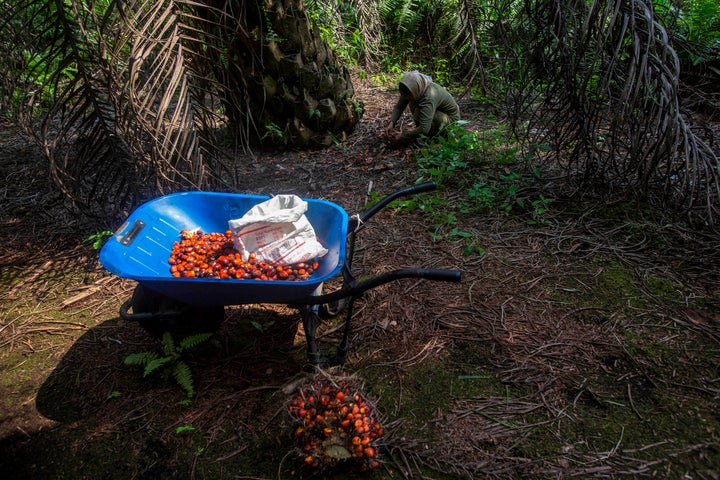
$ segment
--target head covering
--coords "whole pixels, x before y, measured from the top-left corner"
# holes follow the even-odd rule
[[[412,70],[404,74],[400,82],[400,84],[405,86],[410,92],[414,101],[420,98],[425,92],[427,88],[432,82],[431,77],[423,74],[416,70]]]

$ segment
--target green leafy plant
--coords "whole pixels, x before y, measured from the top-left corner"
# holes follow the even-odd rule
[[[463,254],[466,256],[473,254],[477,254],[479,256],[483,256],[485,253],[485,249],[481,247],[477,239],[477,235],[473,233],[460,230],[453,228],[450,233],[450,238],[461,240],[465,241],[465,247],[463,250]]]
[[[261,138],[261,140],[270,139],[280,139],[283,143],[287,143],[287,137],[283,131],[279,127],[273,123],[272,123],[265,126],[266,131]]]
[[[451,81],[450,67],[448,59],[444,57],[439,57],[432,59],[435,66],[434,75],[434,81],[435,81],[443,85],[450,85]]]
[[[123,362],[127,365],[138,365],[144,367],[143,377],[147,377],[155,371],[160,371],[165,378],[172,377],[187,394],[188,398],[192,398],[195,394],[193,378],[190,368],[183,358],[183,354],[199,345],[211,337],[212,333],[200,333],[183,338],[178,344],[169,332],[165,332],[162,337],[162,345],[161,352],[151,351],[129,354]]]
[[[496,208],[507,215],[511,214],[515,208],[521,211],[529,211],[531,216],[527,223],[531,225],[548,225],[552,223],[545,217],[553,200],[541,194],[536,198],[522,196],[523,185],[527,180],[519,173],[514,172],[506,175],[488,175],[484,181],[474,183],[469,189],[468,194],[473,201],[471,206],[478,212],[488,211]],[[540,175],[535,169],[535,175]]]
[[[112,399],[120,397],[123,394],[119,391],[113,391],[108,394],[107,399]]]
[[[539,195],[538,199],[531,201],[532,209],[532,219],[528,220],[528,224],[534,225],[536,224],[547,225],[551,224],[551,221],[547,219],[545,215],[547,213],[550,203],[554,200],[546,198],[542,195]]]
[[[266,34],[266,41],[282,42],[283,40],[275,31],[273,28],[272,23],[269,19],[268,16],[266,5],[262,4],[262,11],[265,22],[265,27],[267,31]]]
[[[468,195],[477,209],[482,211],[491,209],[496,203],[497,193],[495,188],[483,182],[479,182],[472,185],[468,191]]]
[[[693,67],[705,62],[720,58],[720,4],[715,0],[654,0],[655,10],[658,18],[666,27],[669,33],[675,37],[674,45],[682,62]]]
[[[428,146],[420,150],[415,158],[416,163],[423,179],[431,179],[440,184],[445,180],[454,176],[458,170],[462,170],[479,159],[478,142],[477,132],[469,132],[462,127],[462,121],[444,128],[442,133]]]
[[[176,428],[176,434],[181,434],[194,432],[196,430],[194,426],[190,425],[181,425]]]
[[[389,64],[384,67],[382,71],[372,74],[371,77],[374,83],[380,86],[392,88],[397,88],[400,80],[405,71],[406,70],[396,63],[394,64]]]
[[[417,182],[433,181],[440,187],[440,191],[433,194],[418,195],[397,201],[391,205],[398,209],[417,210],[432,216],[432,238],[464,242],[464,255],[485,253],[476,235],[461,229],[463,216],[498,211],[507,215],[514,214],[529,215],[528,225],[546,225],[550,223],[547,216],[552,199],[542,195],[535,196],[530,194],[533,181],[540,178],[541,173],[538,167],[530,164],[532,155],[518,155],[520,148],[513,134],[503,126],[492,125],[481,131],[467,131],[462,121],[447,127],[424,147],[418,150],[414,158],[420,177]],[[450,197],[441,193],[445,187],[461,193]],[[379,200],[373,195],[373,201]]]
[[[85,243],[91,243],[94,250],[98,250],[102,247],[106,240],[115,233],[111,231],[107,230],[93,234],[86,238]]]
[[[274,324],[275,323],[274,321],[270,321],[263,323],[261,323],[257,321],[251,321],[251,325],[259,331],[261,332],[265,332],[271,328]]]

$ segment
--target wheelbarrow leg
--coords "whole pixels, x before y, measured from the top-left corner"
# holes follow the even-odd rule
[[[303,305],[297,307],[300,312],[303,324],[307,347],[307,354],[308,362],[314,366],[318,366],[322,363],[322,357],[319,350],[316,337],[317,329],[321,322],[318,312],[317,306],[311,306]]]
[[[350,325],[355,297],[351,297],[348,302],[345,313],[345,322],[343,336],[336,353],[336,360],[338,365],[344,364],[347,359],[349,348],[349,341]]]
[[[313,366],[327,367],[340,365],[344,364],[347,359],[349,348],[349,342],[350,322],[355,298],[351,297],[348,301],[345,313],[345,322],[343,336],[341,341],[338,346],[334,355],[323,355],[318,345],[317,338],[317,329],[322,322],[317,305],[310,306],[304,305],[297,306],[301,316],[305,333],[307,348],[307,356],[309,364]]]

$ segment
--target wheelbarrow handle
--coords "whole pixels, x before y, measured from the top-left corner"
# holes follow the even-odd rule
[[[460,271],[455,270],[433,269],[406,269],[405,271],[415,272],[411,277],[437,281],[444,281],[458,283],[462,280],[462,275]]]
[[[431,191],[437,189],[437,184],[434,182],[428,182],[419,184],[399,190],[387,195],[376,204],[364,212],[360,214],[360,219],[361,223],[366,221],[374,215],[380,210],[396,199],[400,197]]]
[[[298,302],[299,304],[308,305],[315,305],[327,303],[351,297],[356,297],[371,289],[390,282],[404,278],[419,278],[436,281],[461,282],[461,272],[455,270],[433,269],[408,268],[395,270],[381,274],[375,277],[344,287],[339,290],[325,295],[309,296]]]

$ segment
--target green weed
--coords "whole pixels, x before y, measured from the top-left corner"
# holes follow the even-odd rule
[[[261,323],[257,321],[251,321],[252,326],[260,332],[265,332],[269,330],[274,324],[275,323],[274,321],[270,321],[263,323]]]
[[[540,193],[535,194],[532,186],[541,175],[539,167],[529,164],[530,155],[518,156],[520,149],[511,133],[503,127],[493,126],[482,131],[467,131],[462,121],[445,128],[437,138],[416,153],[414,160],[420,175],[418,182],[433,181],[442,189],[462,193],[449,199],[441,193],[417,196],[397,202],[394,207],[411,210],[421,210],[432,218],[433,237],[437,239],[444,238],[465,243],[464,254],[485,254],[475,234],[457,229],[464,216],[500,212],[506,215],[514,214],[527,216],[528,225],[547,225],[551,223],[548,217],[553,199]]]
[[[194,432],[197,429],[191,425],[181,425],[176,428],[176,434],[181,434]]]
[[[288,139],[284,132],[276,125],[273,122],[265,126],[266,131],[261,138],[261,140],[266,140],[264,139],[269,138],[272,140],[280,140],[283,144],[287,144]]]
[[[102,247],[106,240],[114,234],[114,232],[106,230],[107,231],[102,231],[91,235],[84,241],[87,243],[91,243],[94,250],[98,250]]]

